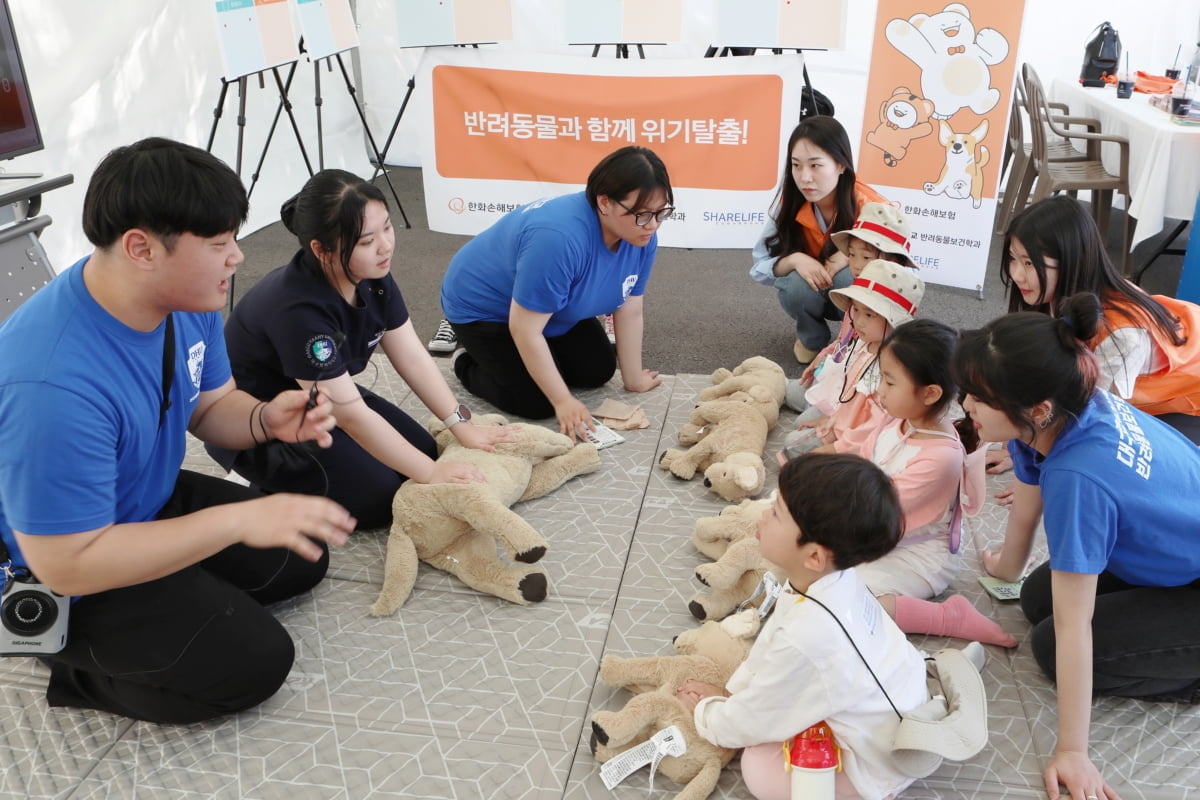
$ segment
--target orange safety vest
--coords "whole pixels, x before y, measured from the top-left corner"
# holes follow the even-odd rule
[[[1110,335],[1111,330],[1134,325],[1146,329],[1155,345],[1165,356],[1167,364],[1162,370],[1137,376],[1130,403],[1144,412],[1154,415],[1177,413],[1200,416],[1200,307],[1191,303],[1166,296],[1152,295],[1153,298],[1181,321],[1181,333],[1187,340],[1182,346],[1176,346],[1140,308],[1132,307],[1133,320],[1122,315],[1113,303],[1105,303],[1103,313],[1107,324],[1089,344],[1093,350]]]
[[[815,216],[813,203],[807,201],[800,209],[795,218],[797,223],[801,226],[805,242],[805,252],[814,258],[818,258],[821,251],[829,237],[836,219],[827,221],[830,232],[822,232]],[[888,203],[888,201],[870,186],[860,181],[856,181],[855,188],[856,217],[861,211],[863,205],[868,202]]]

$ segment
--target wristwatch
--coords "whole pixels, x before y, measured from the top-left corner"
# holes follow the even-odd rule
[[[442,420],[443,425],[449,428],[456,424],[470,420],[472,415],[469,409],[464,404],[459,404],[449,415]]]

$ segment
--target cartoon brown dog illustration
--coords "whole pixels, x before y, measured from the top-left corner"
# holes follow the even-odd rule
[[[971,133],[955,133],[945,121],[939,121],[939,141],[946,151],[945,164],[937,182],[926,182],[924,192],[930,195],[944,194],[953,199],[971,199],[974,208],[979,208],[981,204],[984,178],[983,169],[990,161],[990,151],[980,143],[988,131],[988,122],[985,118]]]
[[[912,141],[929,135],[934,131],[930,120],[934,107],[932,102],[913,93],[906,87],[897,87],[881,105],[879,114],[880,124],[866,135],[867,143],[883,151],[883,159],[886,166],[893,167],[904,158]]]

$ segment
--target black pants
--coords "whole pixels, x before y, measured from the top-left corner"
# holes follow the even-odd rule
[[[1195,444],[1200,444],[1200,417],[1181,413],[1167,413],[1169,414],[1158,415],[1158,419],[1179,431]]]
[[[157,580],[82,597],[70,607],[67,648],[50,658],[52,672],[46,695],[49,705],[99,709],[135,719],[164,723],[194,723],[253,707],[275,694],[287,676],[294,660],[294,646],[288,633],[264,605],[306,592],[322,579],[328,566],[328,551],[314,564],[285,549],[256,549],[236,544],[194,566]],[[162,519],[180,516],[198,509],[262,496],[257,492],[224,480],[182,470],[170,499],[158,516]]]
[[[1093,694],[1195,703],[1200,700],[1200,624],[1200,581],[1180,587],[1141,587],[1131,585],[1105,571],[1098,576],[1097,595],[1092,625],[1093,639]],[[1056,651],[1050,569],[1048,563],[1040,566],[1025,579],[1020,598],[1022,609],[1034,626],[1032,640],[1033,655],[1044,672],[1052,679],[1056,678]]]
[[[466,350],[454,363],[455,374],[467,390],[506,413],[530,419],[543,419],[555,416],[553,406],[533,380],[520,355],[506,323],[476,322],[453,325],[460,345]],[[601,322],[595,318],[586,318],[562,335],[546,339],[556,367],[567,386],[573,389],[590,389],[602,386],[614,376],[617,364],[613,346],[608,340]]]
[[[330,448],[320,448],[312,444],[290,444],[276,441],[239,453],[233,462],[233,469],[253,484],[270,493],[291,492],[329,497],[344,506],[355,518],[360,529],[387,527],[392,523],[392,501],[397,490],[407,478],[376,459],[340,428],[331,430],[333,442]],[[392,404],[365,388],[357,387],[367,406],[379,414],[410,443],[431,458],[437,458],[436,442],[424,427]]]

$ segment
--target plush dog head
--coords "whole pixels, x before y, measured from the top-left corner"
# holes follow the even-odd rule
[[[760,455],[750,452],[737,452],[728,456],[725,460],[710,465],[704,472],[704,485],[723,499],[729,502],[735,502],[758,494],[763,488],[765,481],[765,465]]]

